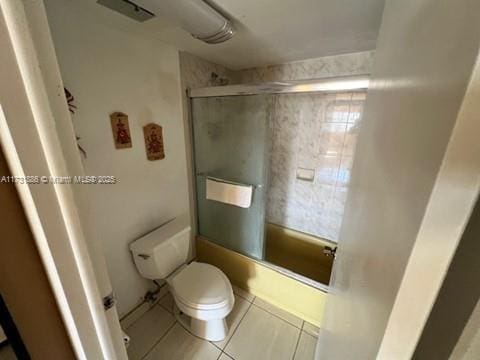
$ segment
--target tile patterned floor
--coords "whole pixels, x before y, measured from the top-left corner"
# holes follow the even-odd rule
[[[129,359],[134,360],[191,360],[274,360],[313,360],[318,332],[318,328],[285,311],[278,308],[234,286],[235,300],[235,306],[227,320],[229,327],[229,333],[224,341],[216,342],[210,342],[202,340],[192,335],[181,326],[172,315],[173,299],[169,293],[162,297],[159,302],[126,329],[126,333],[131,337],[131,343],[128,349]]]

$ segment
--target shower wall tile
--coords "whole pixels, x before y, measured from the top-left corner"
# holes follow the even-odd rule
[[[317,183],[326,185],[330,185],[334,186],[336,183],[339,176],[340,167],[342,158],[340,156],[320,155],[318,157],[318,165],[316,173],[316,179]]]
[[[374,51],[362,52],[310,59],[283,64],[261,67],[243,70],[236,72],[234,82],[239,83],[252,83],[299,79],[308,79],[350,75],[369,74],[373,64]]]
[[[366,92],[350,93],[308,94],[284,94],[276,96],[271,125],[271,135],[269,173],[270,181],[267,197],[267,220],[274,223],[335,241],[337,241],[341,225],[360,122],[366,97]],[[374,52],[363,52],[308,60],[239,71],[232,78],[232,82],[247,83],[254,83],[270,81],[295,80],[363,74],[369,74],[373,63]],[[313,169],[316,173],[313,182],[296,179],[297,168]]]
[[[347,128],[347,124],[343,123],[321,123],[318,135],[316,140],[318,145],[318,154],[322,155],[333,156],[337,156],[341,155],[344,145],[346,134]]]
[[[317,94],[281,94],[275,96],[271,128],[269,172],[269,184],[267,196],[267,220],[274,223],[331,240],[337,241],[342,221],[358,131],[360,124],[365,94]],[[310,169],[316,172],[312,181],[295,178],[298,168]]]
[[[352,156],[354,155],[356,145],[360,126],[359,122],[355,124],[347,124],[346,127],[345,139],[344,140],[343,155],[347,155]]]
[[[221,65],[210,62],[187,52],[180,52],[180,65],[183,88],[196,88],[219,85],[220,79],[224,79],[226,82],[231,83],[234,76],[234,71],[228,69]],[[216,80],[212,79],[212,72],[219,76]]]
[[[348,186],[348,185],[350,181],[350,175],[353,163],[353,156],[348,155],[344,155],[341,159],[340,165],[337,177],[337,186]]]

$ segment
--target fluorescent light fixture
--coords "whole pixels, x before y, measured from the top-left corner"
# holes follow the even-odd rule
[[[135,0],[135,3],[148,10],[158,15],[163,15],[176,21],[180,26],[194,37],[207,43],[211,44],[215,44],[223,42],[231,38],[236,33],[230,21],[209,5],[202,0]]]

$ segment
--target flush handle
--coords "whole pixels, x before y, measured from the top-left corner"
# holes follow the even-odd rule
[[[145,260],[149,259],[150,257],[150,255],[144,254],[138,254],[138,256]]]

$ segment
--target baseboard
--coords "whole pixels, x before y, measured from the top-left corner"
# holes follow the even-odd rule
[[[196,245],[197,258],[199,261],[209,263],[218,267],[224,272],[233,284],[272,304],[297,316],[317,326],[320,326],[327,294],[326,292],[307,285],[278,272],[266,266],[259,262],[240,254],[217,245],[201,237],[197,237]]]

